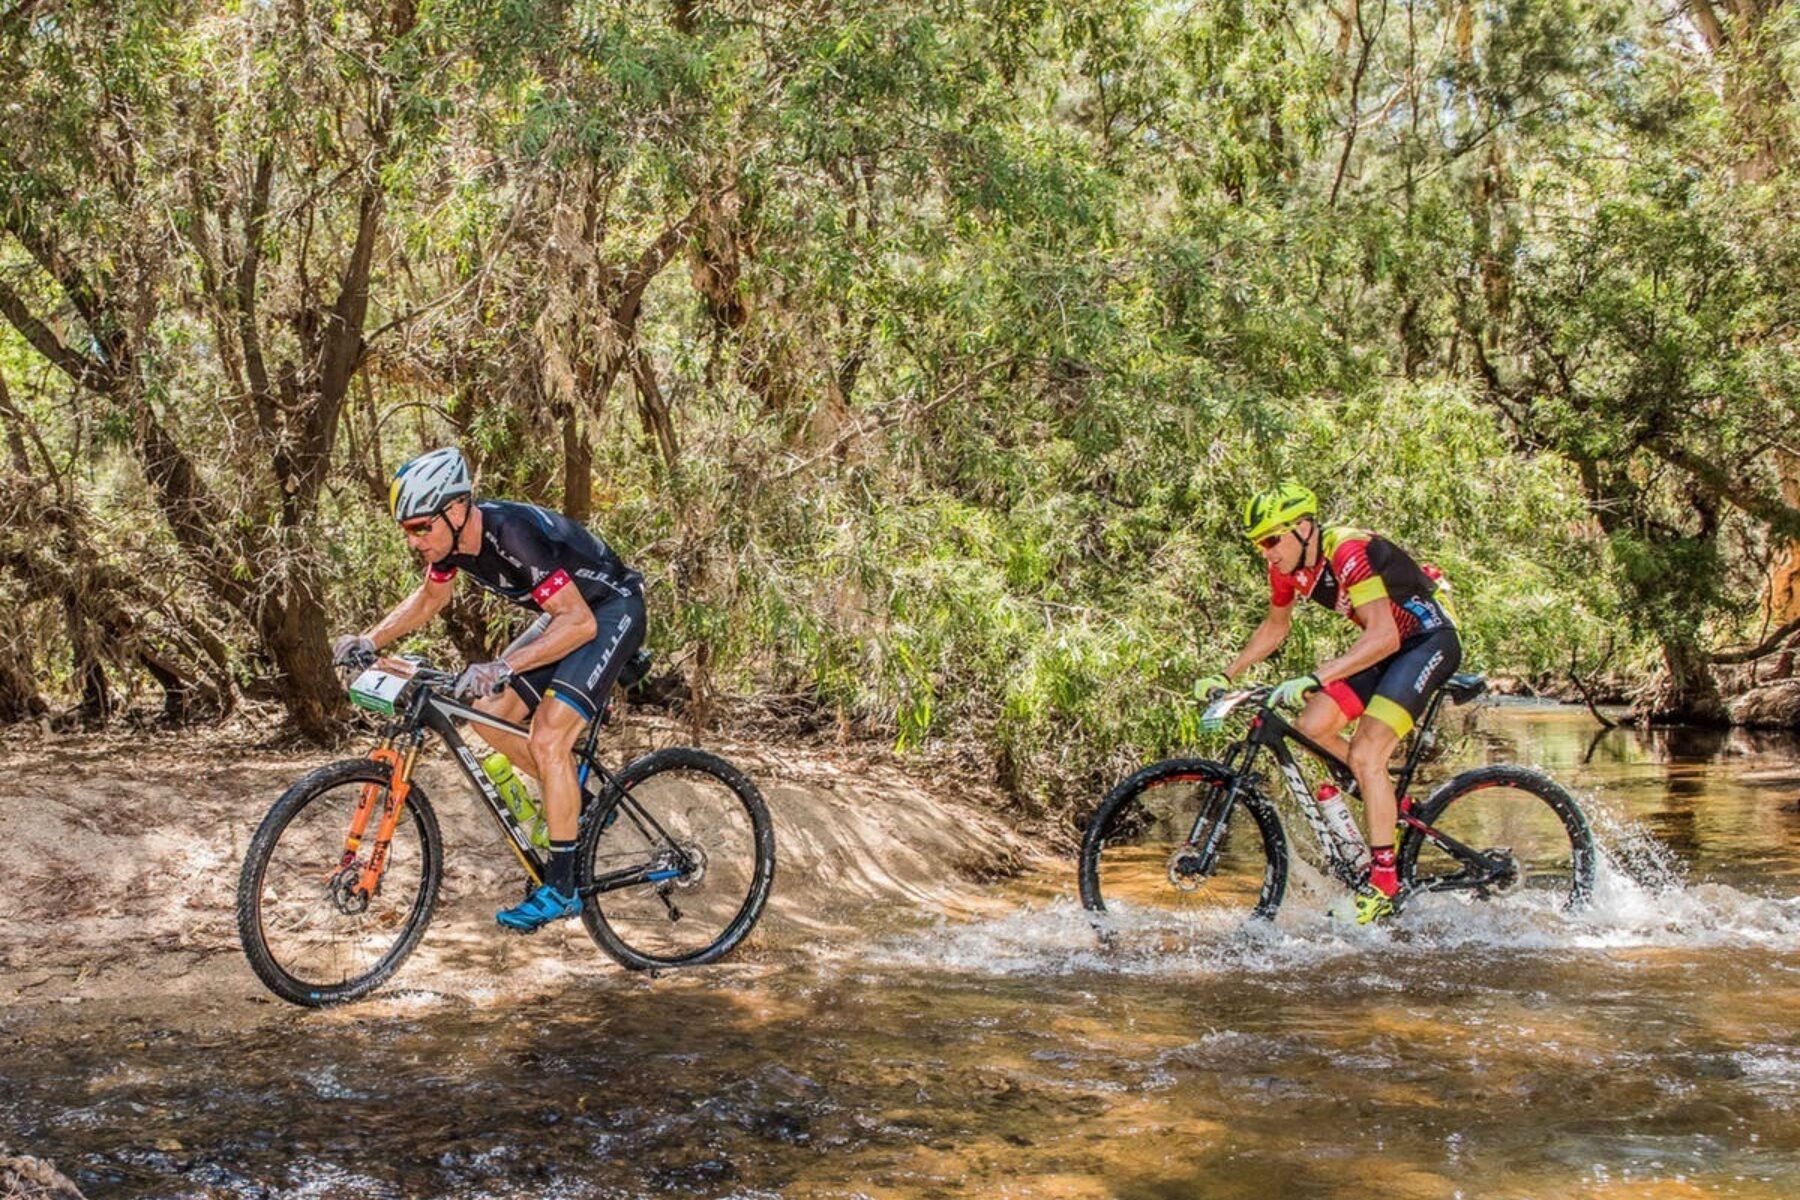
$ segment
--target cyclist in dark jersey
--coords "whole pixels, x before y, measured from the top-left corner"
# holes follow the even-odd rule
[[[366,633],[342,636],[333,644],[334,658],[341,662],[356,650],[375,650],[423,626],[449,603],[458,574],[540,616],[494,661],[470,665],[457,680],[457,691],[477,696],[476,708],[530,727],[528,740],[485,728],[482,736],[541,782],[552,851],[546,880],[524,903],[496,913],[501,925],[527,932],[580,911],[574,879],[580,796],[571,750],[586,726],[606,700],[623,667],[643,642],[646,621],[641,579],[598,536],[564,516],[529,504],[474,500],[467,465],[459,451],[449,447],[420,456],[399,468],[390,491],[390,506],[411,547],[427,564],[421,585]]]
[[[1291,630],[1293,601],[1302,595],[1351,619],[1362,631],[1348,651],[1277,687],[1271,704],[1305,704],[1294,724],[1302,733],[1347,763],[1357,778],[1366,813],[1372,857],[1370,878],[1356,896],[1356,920],[1361,924],[1391,914],[1398,885],[1393,842],[1397,803],[1386,764],[1433,694],[1457,670],[1462,649],[1441,574],[1382,537],[1354,528],[1320,526],[1314,494],[1289,480],[1252,498],[1245,507],[1244,532],[1262,551],[1270,579],[1270,608],[1245,648],[1221,674],[1201,679],[1195,687],[1202,696],[1225,687],[1244,670],[1275,652]],[[1344,725],[1361,716],[1353,736],[1342,737]]]

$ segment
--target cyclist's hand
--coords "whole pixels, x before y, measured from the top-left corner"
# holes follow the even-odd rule
[[[1203,703],[1211,702],[1215,694],[1229,690],[1231,682],[1228,677],[1220,672],[1197,679],[1193,685],[1192,692],[1195,699]]]
[[[464,696],[484,697],[498,694],[512,676],[512,669],[503,659],[473,664],[466,667],[456,679],[452,690],[455,695]]]
[[[1306,694],[1322,687],[1320,680],[1312,673],[1287,680],[1277,686],[1270,695],[1267,703],[1272,707],[1298,707],[1304,700]]]
[[[376,651],[376,646],[373,640],[364,634],[348,634],[336,638],[332,644],[332,666],[341,668],[354,665],[361,660],[374,655]]]

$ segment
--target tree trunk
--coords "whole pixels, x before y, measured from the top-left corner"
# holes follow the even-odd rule
[[[586,524],[592,513],[592,467],[593,451],[578,413],[572,413],[564,420],[562,430],[563,452],[563,489],[562,512],[578,524]]]
[[[1800,541],[1786,540],[1776,557],[1765,602],[1767,620],[1774,625],[1781,625],[1800,617]],[[1800,455],[1777,451],[1777,460],[1781,482],[1781,497],[1790,508],[1800,509]]]
[[[495,638],[482,606],[479,594],[465,588],[461,589],[443,613],[446,629],[454,645],[465,661],[476,662],[491,659],[500,648],[499,640]]]
[[[1652,684],[1647,694],[1638,701],[1636,713],[1639,720],[1651,724],[1728,725],[1730,721],[1728,710],[1720,694],[1704,648],[1668,639],[1662,643],[1665,671]]]
[[[39,717],[49,712],[49,705],[38,692],[30,661],[7,642],[0,641],[0,723],[8,723]]]
[[[256,623],[260,642],[276,667],[281,699],[298,731],[309,740],[325,744],[337,736],[344,694],[330,660],[328,615],[322,602],[323,590],[316,565],[307,559],[292,559],[270,582],[269,590],[257,610]]]

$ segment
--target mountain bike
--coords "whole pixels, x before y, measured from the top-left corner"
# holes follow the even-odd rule
[[[368,756],[329,764],[301,777],[276,801],[250,842],[238,884],[237,915],[241,941],[254,972],[278,997],[315,1008],[362,998],[389,978],[419,943],[432,916],[443,874],[443,841],[436,816],[415,771],[427,733],[437,733],[497,822],[527,879],[527,895],[545,879],[548,860],[456,731],[457,721],[526,735],[526,729],[474,709],[451,695],[455,677],[421,660],[364,657],[349,690],[353,703],[384,718],[377,745]],[[586,931],[605,952],[630,970],[655,970],[714,962],[737,946],[754,926],[770,893],[775,863],[773,831],[764,800],[751,780],[724,760],[694,747],[658,749],[610,773],[594,755],[598,733],[612,710],[607,704],[574,752],[582,795],[576,877]],[[634,673],[641,679],[649,658],[640,654]]]
[[[1116,786],[1099,804],[1085,830],[1079,865],[1080,895],[1085,908],[1097,913],[1123,906],[1163,913],[1273,919],[1287,891],[1291,854],[1282,819],[1259,765],[1271,757],[1318,844],[1322,873],[1351,888],[1366,878],[1369,850],[1352,820],[1334,829],[1304,777],[1291,747],[1298,747],[1323,765],[1330,784],[1354,795],[1357,781],[1345,764],[1295,728],[1266,702],[1273,689],[1261,687],[1217,696],[1205,711],[1203,725],[1216,728],[1240,710],[1251,714],[1248,729],[1220,761],[1181,757],[1148,765]],[[1591,899],[1598,862],[1593,836],[1578,802],[1553,779],[1515,764],[1477,767],[1440,784],[1421,804],[1409,798],[1415,772],[1437,746],[1434,723],[1444,700],[1466,704],[1487,690],[1483,675],[1454,675],[1432,699],[1411,736],[1411,744],[1397,772],[1399,910],[1422,895],[1449,892],[1473,901],[1518,896],[1572,910]]]

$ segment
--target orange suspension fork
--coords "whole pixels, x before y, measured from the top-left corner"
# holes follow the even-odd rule
[[[350,866],[359,850],[378,797],[383,789],[378,783],[368,783],[362,786],[360,795],[345,842],[344,852],[339,869]],[[371,752],[370,757],[373,761],[387,764],[391,772],[400,765],[399,753],[390,742],[384,742]]]
[[[392,771],[387,800],[377,832],[374,849],[357,885],[357,891],[366,896],[374,895],[386,862],[389,846],[410,789],[410,778],[420,747],[420,739],[415,739],[408,747],[403,758],[391,748],[387,748],[388,756],[379,760],[391,762]]]

